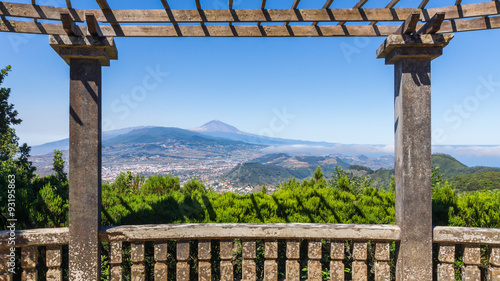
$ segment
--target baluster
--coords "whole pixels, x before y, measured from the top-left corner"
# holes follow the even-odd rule
[[[155,262],[154,269],[154,280],[157,281],[167,281],[168,275],[168,267],[166,263],[167,262],[168,254],[168,243],[157,242],[154,246],[154,258]]]
[[[309,257],[308,266],[308,280],[315,281],[321,281],[322,279],[322,268],[320,260],[321,260],[322,252],[322,245],[320,240],[311,240],[309,241],[308,250],[308,259]]]
[[[131,281],[144,281],[145,279],[144,253],[144,243],[138,243],[132,242],[131,245],[131,260],[133,264],[131,268]]]
[[[58,245],[54,246],[47,246],[46,251],[46,265],[48,269],[46,277],[47,281],[62,281],[62,272],[61,268],[62,256],[62,246]]]
[[[24,281],[37,281],[38,279],[38,273],[36,267],[38,259],[38,250],[36,246],[32,246],[34,247],[26,247],[22,248],[21,253],[21,266],[23,270],[21,279]]]
[[[363,280],[367,280],[367,267],[366,263],[367,257],[367,243],[365,242],[355,242],[353,248],[353,256],[354,260],[352,264],[352,279],[358,281]]]
[[[498,246],[493,246],[491,247],[490,258],[490,262],[491,266],[488,271],[490,281],[500,281],[500,247]]]
[[[345,271],[343,261],[345,253],[344,244],[344,242],[332,242],[331,245],[331,251],[330,256],[331,254],[330,271],[330,280],[335,281],[343,281],[345,276]]]
[[[387,281],[391,280],[389,261],[390,261],[390,244],[387,242],[376,243],[375,254],[375,281]]]
[[[122,279],[122,242],[120,241],[114,241],[109,243],[110,251],[110,256],[109,260],[110,266],[110,281],[121,281]]]
[[[286,265],[286,280],[289,281],[296,281],[300,280],[300,265],[298,261],[300,257],[300,242],[297,240],[289,240],[287,241],[286,250],[286,254],[287,258]]]
[[[10,268],[9,264],[12,260],[13,263],[15,260],[15,255],[11,260],[10,253],[11,255],[10,248],[2,248],[4,249],[0,249],[0,281],[12,281],[13,279],[13,275],[9,272],[9,268]]]
[[[243,256],[242,267],[242,280],[247,281],[255,281],[256,279],[256,265],[254,260],[256,257],[256,241],[254,240],[250,240],[246,241],[243,241],[242,258]]]
[[[176,246],[177,248],[177,260],[178,260],[176,269],[177,271],[177,280],[180,281],[189,281],[190,279],[190,267],[188,263],[189,256],[190,252],[189,241],[178,241]]]
[[[438,257],[439,263],[437,269],[438,281],[455,281],[455,274],[453,265],[455,261],[455,245],[451,244],[444,244],[439,246],[439,252]]]
[[[198,276],[199,281],[210,281],[211,279],[211,262],[210,264],[211,256],[211,243],[208,239],[208,241],[199,241],[198,246],[199,272]]]
[[[464,245],[464,252],[463,259],[464,265],[462,269],[462,275],[463,281],[481,280],[481,274],[478,266],[481,262],[480,247],[479,245]]]
[[[265,243],[265,248],[264,275],[264,281],[277,281],[278,279],[278,268],[276,260],[278,257],[278,244],[277,240],[266,240]]]
[[[234,272],[233,265],[231,261],[233,257],[233,240],[221,240],[220,242],[220,246],[221,270],[220,268],[221,274],[221,281],[233,281]]]

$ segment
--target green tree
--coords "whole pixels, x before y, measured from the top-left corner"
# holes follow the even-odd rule
[[[21,119],[17,118],[18,112],[14,109],[14,105],[8,102],[10,96],[11,88],[0,87],[0,161],[4,162],[13,159],[15,155],[18,151],[18,138],[15,133],[15,130],[11,126],[20,124],[22,121]],[[0,71],[0,85],[3,83],[4,79],[8,74],[11,69],[11,66],[8,66]]]
[[[53,165],[53,170],[58,181],[62,182],[67,181],[67,175],[64,171],[64,164],[63,155],[62,151],[58,150],[54,150]]]

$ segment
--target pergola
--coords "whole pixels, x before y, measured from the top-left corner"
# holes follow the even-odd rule
[[[132,241],[132,280],[144,280],[144,240],[177,239],[177,280],[189,280],[189,244],[182,239],[199,239],[200,273],[199,280],[211,280],[210,261],[210,243],[204,241],[221,238],[221,280],[233,280],[231,258],[232,238],[247,239],[243,246],[243,280],[255,280],[255,239],[266,239],[265,280],[277,280],[277,239],[287,239],[286,280],[300,280],[297,239],[309,239],[309,280],[320,280],[321,238],[360,240],[354,244],[353,280],[367,280],[366,241],[377,240],[375,275],[377,280],[390,280],[388,241],[398,241],[396,280],[433,280],[433,243],[440,243],[438,273],[438,280],[454,280],[454,244],[465,244],[463,277],[467,280],[479,280],[480,244],[493,245],[488,275],[491,280],[500,280],[500,231],[432,227],[431,184],[431,133],[430,84],[431,60],[441,55],[443,49],[454,36],[449,33],[500,28],[500,1],[490,1],[463,5],[457,0],[454,6],[426,9],[429,0],[423,0],[416,7],[396,8],[399,0],[391,0],[384,8],[362,8],[369,0],[360,0],[350,9],[330,8],[335,0],[327,0],[322,7],[314,9],[299,9],[300,0],[295,0],[292,6],[279,9],[266,9],[266,0],[256,9],[234,9],[233,0],[229,0],[227,9],[204,9],[200,0],[196,0],[196,9],[180,10],[171,8],[167,0],[160,0],[165,9],[151,10],[144,9],[130,10],[112,9],[106,0],[96,0],[100,9],[89,10],[74,8],[70,0],[66,0],[66,7],[40,6],[33,0],[31,4],[0,2],[0,31],[49,35],[49,43],[70,66],[70,201],[69,229],[41,232],[19,232],[26,246],[23,250],[23,280],[37,280],[36,261],[36,246],[50,245],[51,265],[47,280],[61,280],[60,244],[69,244],[69,267],[71,280],[100,280],[100,242],[111,241],[110,280],[121,280],[121,241]],[[382,36],[387,38],[377,51],[377,57],[395,65],[395,120],[396,226],[271,224],[267,225],[209,225],[100,228],[101,180],[101,68],[118,58],[114,37],[327,37]],[[344,280],[343,243],[332,244],[331,280]],[[155,280],[166,280],[166,245],[160,243],[155,249]],[[13,280],[6,270],[0,267],[0,280]],[[2,235],[0,248],[8,245]]]

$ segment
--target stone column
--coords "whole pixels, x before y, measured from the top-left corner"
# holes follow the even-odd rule
[[[100,247],[98,232],[100,225],[101,201],[101,66],[109,66],[110,59],[117,59],[117,53],[113,38],[86,36],[79,37],[73,36],[61,36],[51,35],[48,40],[53,49],[70,65],[70,134],[69,165],[69,227],[70,231],[69,246],[69,268],[70,280],[100,280]]]
[[[418,34],[413,35],[390,35],[377,51],[377,58],[385,58],[386,64],[395,64],[395,95],[394,99],[395,111],[395,143],[396,223],[401,229],[401,239],[397,256],[397,269],[396,276],[397,280],[432,280],[432,216],[431,193],[431,176],[432,172],[431,161],[431,93],[430,80],[431,60],[440,56],[444,48],[454,36],[450,34],[444,35],[430,34]]]

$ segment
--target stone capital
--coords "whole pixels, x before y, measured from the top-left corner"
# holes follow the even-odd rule
[[[404,58],[425,58],[432,60],[438,57],[442,54],[442,50],[451,40],[454,36],[454,34],[427,34],[407,35],[405,34],[399,35],[393,34],[395,35],[389,35],[387,38],[377,50],[377,58],[385,58],[385,64],[394,64]]]
[[[101,66],[110,66],[110,60],[115,60],[118,58],[118,54],[116,46],[112,37],[77,36],[59,35],[49,35],[49,45],[69,64],[71,59],[77,58],[84,59],[94,59],[99,60]]]

